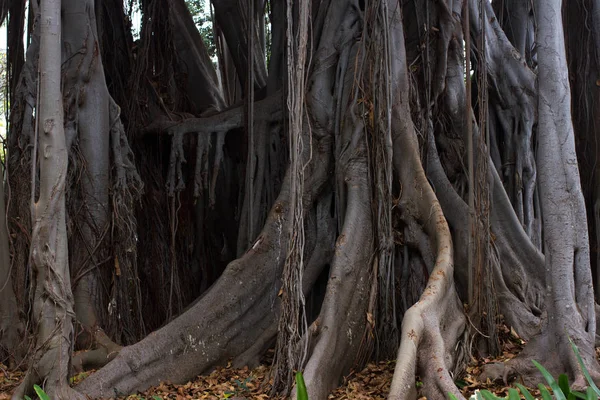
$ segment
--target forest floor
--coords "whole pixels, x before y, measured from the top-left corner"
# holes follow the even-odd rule
[[[261,365],[253,369],[246,368],[235,369],[230,366],[218,368],[209,375],[199,377],[193,381],[182,385],[163,383],[142,393],[119,398],[129,400],[154,400],[163,399],[176,400],[199,399],[276,399],[270,396],[271,387],[270,374],[270,359],[272,355],[268,354]],[[361,371],[353,372],[345,378],[342,385],[329,395],[329,399],[350,400],[385,399],[389,391],[395,363],[394,361],[383,361],[376,363],[370,363]],[[499,325],[502,354],[494,358],[472,358],[464,376],[455,382],[467,398],[478,389],[488,389],[505,398],[509,387],[500,382],[481,382],[480,375],[484,364],[507,361],[518,354],[525,342],[518,337],[512,330],[503,325]],[[7,400],[14,389],[20,382],[24,375],[21,371],[10,372],[4,365],[0,364],[0,400]],[[72,382],[77,383],[89,373],[83,373],[72,378]],[[538,394],[536,390],[531,390],[534,396]],[[418,381],[417,386],[423,385]]]

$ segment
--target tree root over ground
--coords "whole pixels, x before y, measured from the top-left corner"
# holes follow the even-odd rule
[[[211,289],[186,311],[168,325],[148,335],[144,340],[123,349],[107,366],[83,381],[76,389],[93,398],[118,396],[145,389],[164,381],[183,383],[200,373],[206,372],[231,358],[242,356],[246,361],[252,358],[248,353],[258,354],[264,349],[255,347],[257,342],[268,344],[270,335],[274,335],[272,328],[276,321],[277,296],[281,271],[285,257],[284,249],[287,245],[289,182],[287,175],[281,192],[270,213],[264,228],[250,249],[239,259],[232,262]],[[305,209],[311,209],[327,178],[329,146],[327,139],[313,139],[312,157],[317,169],[308,168],[305,197]],[[318,263],[312,263],[316,267],[323,267]]]
[[[237,368],[231,363],[222,367],[218,367],[209,374],[196,377],[180,385],[168,383],[162,383],[138,394],[146,398],[158,396],[164,399],[177,399],[177,396],[191,396],[191,398],[208,398],[221,399],[227,395],[240,396],[250,399],[263,398],[271,398],[270,376],[272,351],[268,351],[258,367],[252,368],[245,367]],[[512,383],[505,384],[500,376],[490,376],[485,371],[486,366],[493,368],[515,358],[526,343],[509,327],[500,323],[498,329],[502,352],[497,358],[475,359],[467,365],[466,374],[457,379],[462,395],[467,398],[477,390],[487,389],[502,397],[506,396],[509,387],[514,387]],[[343,380],[341,385],[329,393],[328,397],[338,400],[382,400],[387,398],[396,362],[391,360],[377,363],[370,363],[360,371],[351,371]],[[0,363],[0,400],[5,400],[23,378],[23,373],[19,371],[11,371]],[[427,388],[418,384],[416,391],[418,397],[423,396]],[[88,374],[84,373],[74,377],[76,383]],[[530,387],[533,395],[539,397],[538,389]],[[133,396],[120,396],[119,399],[133,398]],[[535,384],[542,382],[541,378]]]

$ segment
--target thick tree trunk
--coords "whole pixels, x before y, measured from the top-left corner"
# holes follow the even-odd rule
[[[12,270],[10,257],[8,231],[7,229],[4,187],[4,171],[0,166],[0,350],[7,353],[11,361],[18,361],[20,357],[21,344],[25,342],[23,339],[24,330],[18,312],[17,301],[13,287],[13,283],[11,275]]]
[[[72,157],[71,171],[80,170],[72,185],[69,207],[74,228],[70,233],[70,256],[74,279],[75,314],[85,332],[77,337],[79,347],[94,348],[94,352],[79,354],[74,360],[74,367],[79,370],[91,365],[97,368],[105,364],[121,349],[108,338],[102,329],[98,314],[103,302],[100,268],[106,265],[108,254],[107,248],[111,238],[109,193],[110,179],[110,150],[111,132],[110,96],[107,89],[100,55],[97,50],[99,45],[94,9],[94,0],[83,1],[63,0],[63,54],[65,77],[63,81],[65,90],[66,112],[65,131],[68,148],[75,147],[80,157]],[[81,38],[87,38],[82,43]]]
[[[534,356],[552,372],[561,373],[566,369],[576,379],[575,385],[584,386],[586,381],[568,342],[568,337],[572,338],[579,348],[590,371],[596,376],[599,370],[594,350],[596,319],[590,263],[590,257],[585,206],[580,183],[571,113],[571,98],[566,60],[561,10],[561,0],[539,1],[534,6],[538,17],[537,32],[538,54],[538,89],[539,93],[538,110],[538,122],[539,132],[537,156],[543,223],[547,291],[546,304],[548,318],[541,334],[532,339],[521,354],[523,358]],[[518,359],[513,364],[514,369],[525,368]],[[552,356],[546,359],[548,352],[542,349],[555,348]]]
[[[31,258],[35,275],[35,291],[33,315],[37,326],[36,347],[27,375],[13,396],[15,400],[20,399],[26,394],[32,394],[33,383],[42,383],[46,392],[54,399],[71,399],[84,398],[69,387],[68,376],[73,339],[73,298],[71,290],[67,245],[65,194],[68,158],[64,129],[61,85],[61,0],[43,0],[41,4],[40,81],[40,101],[37,106],[40,130],[39,140],[40,184],[39,198],[34,207],[34,227],[32,235]]]

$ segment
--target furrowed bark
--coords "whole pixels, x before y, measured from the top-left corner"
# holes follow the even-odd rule
[[[65,191],[68,157],[63,121],[62,97],[60,84],[61,68],[61,0],[43,0],[41,4],[40,35],[40,97],[39,108],[40,130],[39,141],[40,187],[39,197],[34,207],[34,226],[32,235],[31,258],[35,274],[34,320],[37,326],[36,347],[30,366],[24,380],[14,393],[13,399],[20,399],[26,394],[32,394],[33,384],[40,383],[52,399],[78,399],[84,397],[69,388],[68,376],[73,337],[73,298],[71,290],[67,245]]]

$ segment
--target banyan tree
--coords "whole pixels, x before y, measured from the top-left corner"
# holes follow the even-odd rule
[[[503,322],[527,342],[520,356],[494,368],[500,378],[536,379],[532,357],[557,374],[565,372],[581,387],[586,381],[568,340],[574,340],[592,377],[600,377],[595,352],[600,246],[600,1],[596,0],[211,0],[211,29],[199,31],[194,18],[202,2],[178,0],[1,0],[0,15],[8,30],[7,71],[8,122],[0,214],[0,356],[13,367],[29,367],[15,398],[32,393],[34,383],[42,385],[52,398],[113,397],[146,389],[162,381],[185,382],[230,361],[234,366],[257,365],[266,351],[273,348],[272,393],[294,396],[293,373],[302,370],[311,399],[325,399],[347,373],[373,359],[397,359],[389,398],[412,399],[420,392],[431,400],[462,395],[455,385],[471,355],[493,355],[499,351],[497,325]],[[88,369],[98,370],[71,389],[69,375]]]

